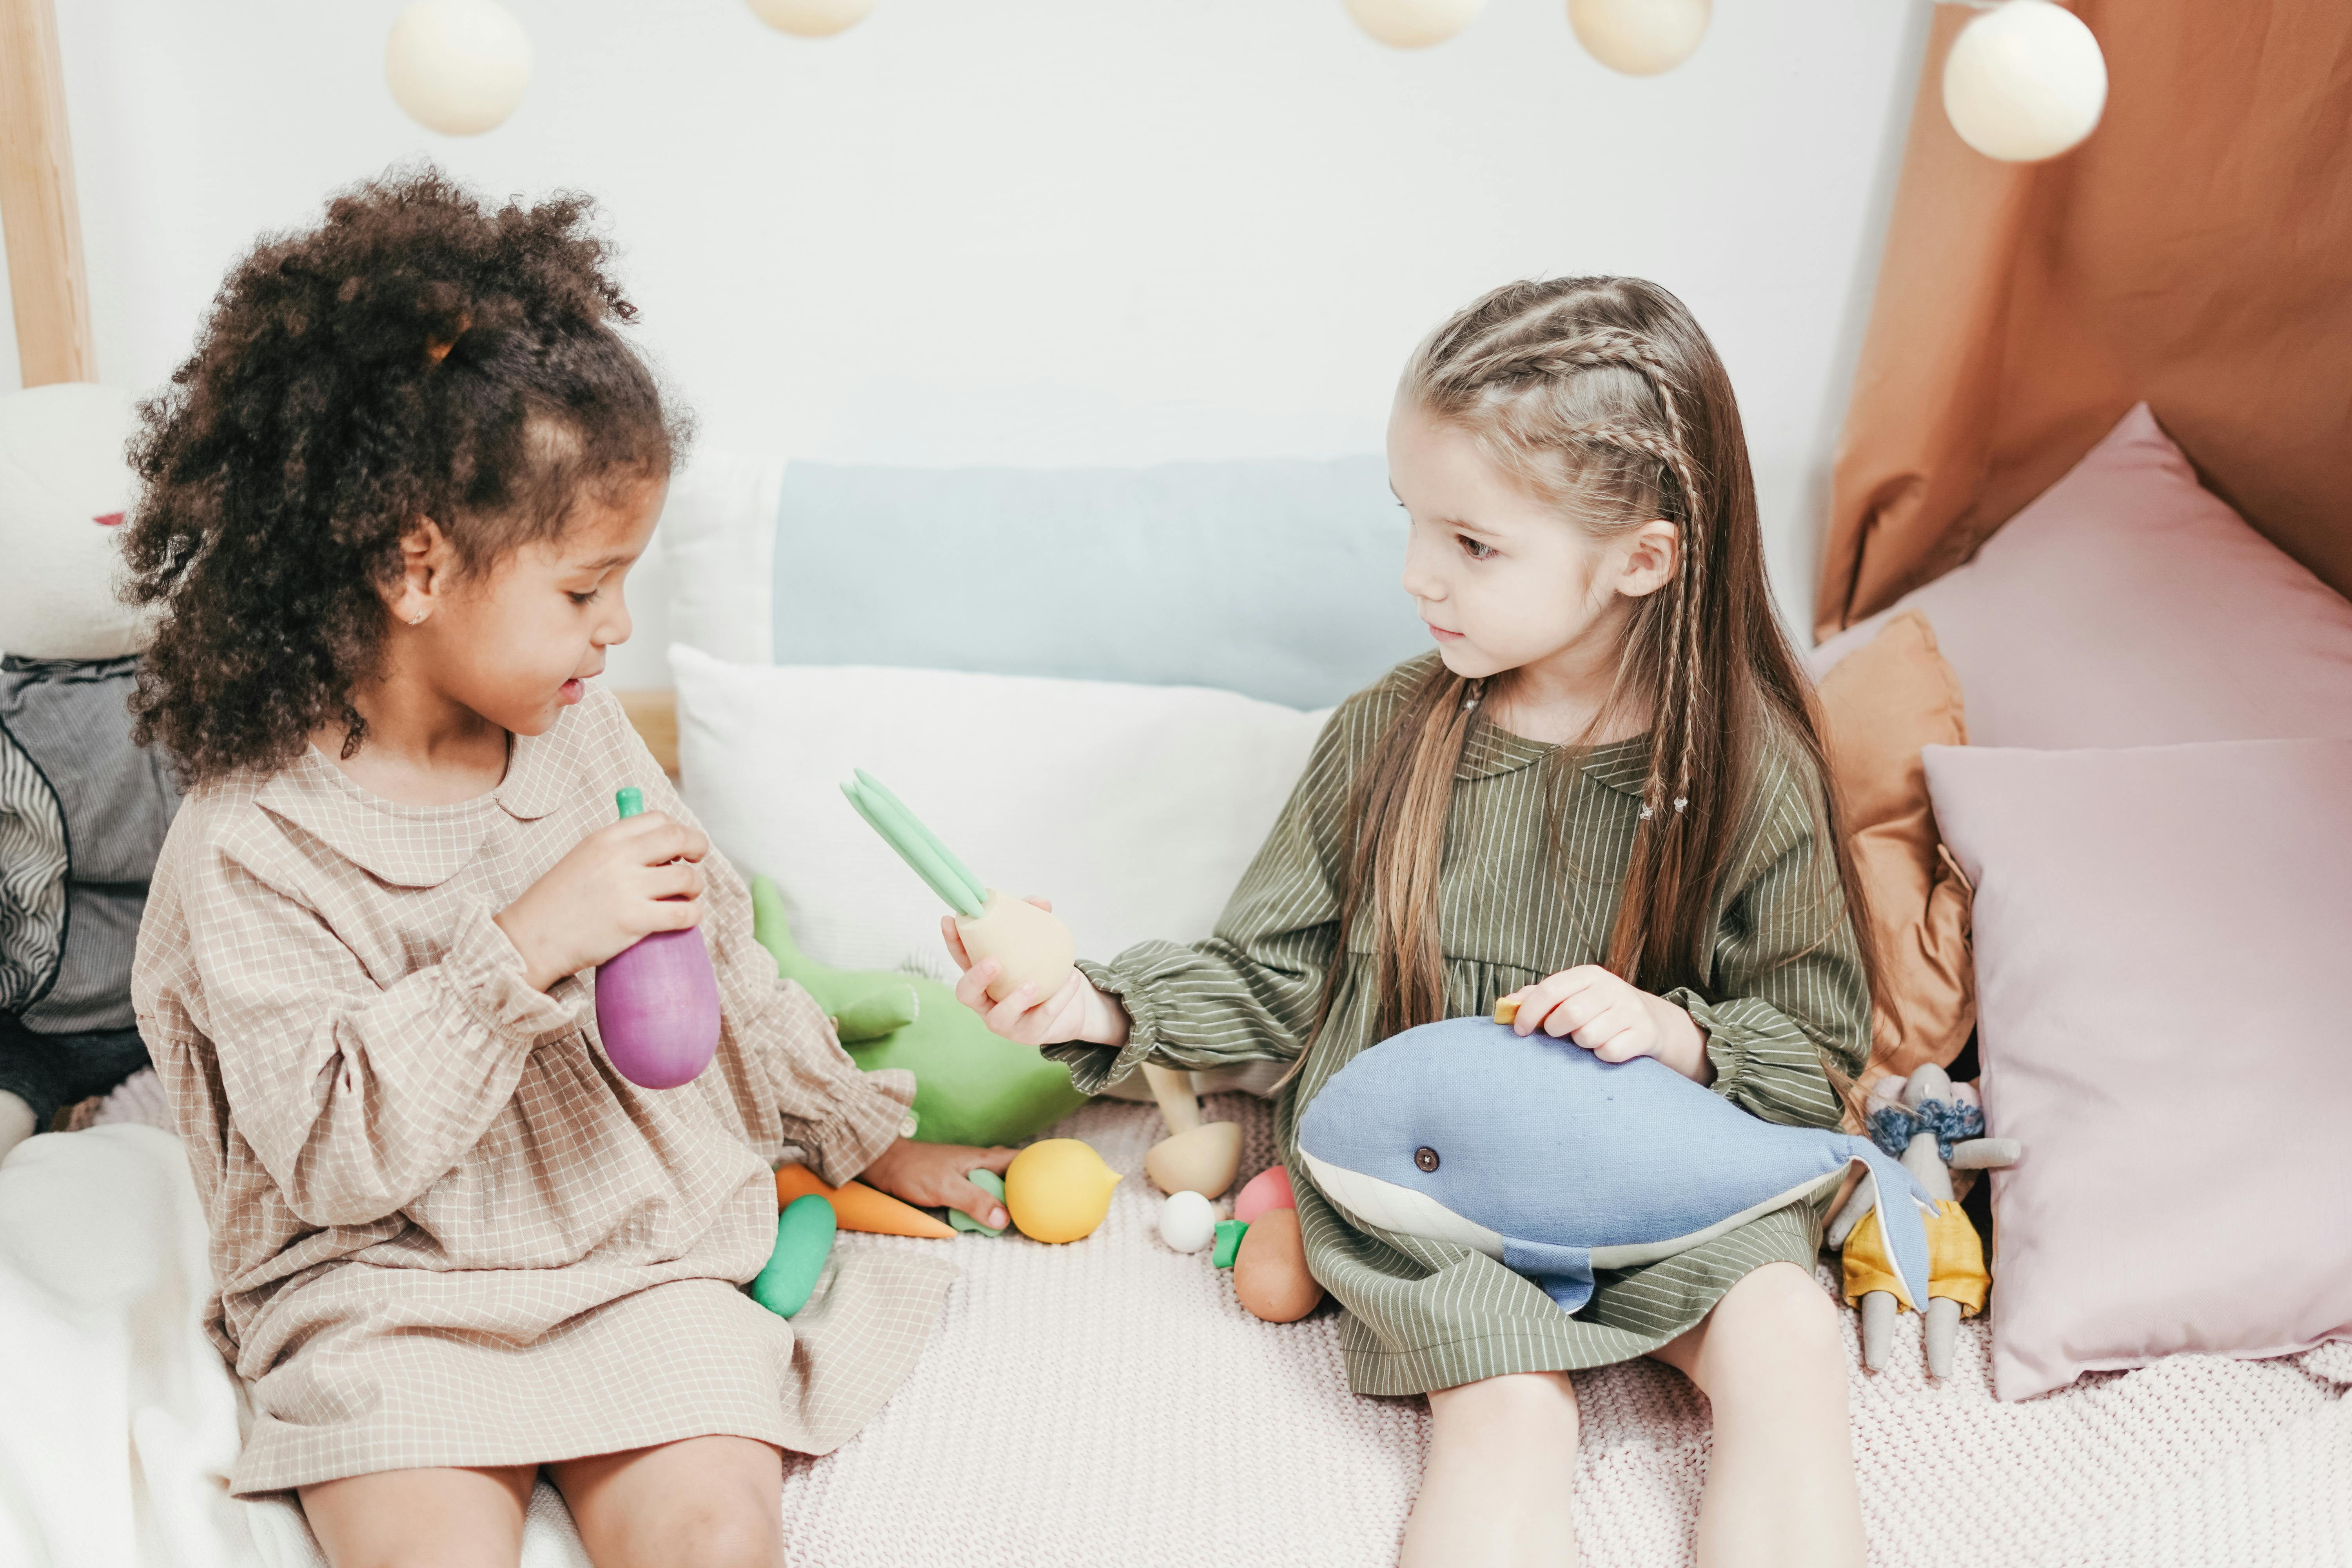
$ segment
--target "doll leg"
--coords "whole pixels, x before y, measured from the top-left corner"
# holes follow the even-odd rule
[[[1572,1568],[1578,1558],[1570,1507],[1580,1430],[1575,1393],[1566,1373],[1538,1373],[1499,1376],[1430,1394],[1432,1439],[1423,1483],[1402,1540],[1401,1568]]]
[[[548,1466],[550,1476],[565,1499],[591,1561],[597,1568],[783,1568],[781,1452],[767,1444],[739,1436],[711,1436]]]
[[[532,1465],[495,1468],[421,1468],[377,1472],[300,1488],[300,1504],[331,1568],[514,1568],[520,1559],[526,1510],[537,1472]]]
[[[1696,1557],[1703,1568],[1756,1564],[1861,1565],[1865,1553],[1847,1403],[1847,1366],[1836,1305],[1811,1277],[1791,1263],[1774,1262],[1750,1272],[1731,1289],[1699,1325],[1653,1354],[1687,1374],[1710,1399],[1715,1431],[1697,1531]]]

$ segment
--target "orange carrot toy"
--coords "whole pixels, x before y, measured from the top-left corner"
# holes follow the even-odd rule
[[[833,1206],[840,1229],[927,1238],[952,1238],[955,1233],[949,1226],[900,1201],[855,1180],[839,1187],[826,1186],[806,1165],[795,1163],[782,1165],[774,1173],[780,1207],[810,1194],[824,1196]]]

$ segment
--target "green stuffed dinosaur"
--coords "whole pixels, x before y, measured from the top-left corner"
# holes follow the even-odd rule
[[[979,1016],[958,1002],[950,987],[922,976],[887,973],[848,973],[819,965],[801,952],[792,938],[779,889],[764,876],[751,880],[755,939],[775,958],[781,976],[800,984],[834,1021],[844,1045],[862,1069],[906,1068],[915,1074],[919,1135],[927,1142],[989,1146],[1017,1143],[1059,1121],[1087,1100],[1071,1085],[1066,1067],[991,1033]]]

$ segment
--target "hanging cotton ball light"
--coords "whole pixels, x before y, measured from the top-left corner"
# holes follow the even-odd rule
[[[386,47],[385,76],[394,100],[409,116],[429,129],[449,135],[477,135],[503,122],[520,103],[532,66],[529,39],[517,17],[497,0],[415,0],[395,20]]]
[[[1346,0],[1347,10],[1357,24],[1379,42],[1399,48],[1417,48],[1438,43],[1458,33],[1484,9],[1485,0]]]
[[[2102,52],[2092,32],[2078,17],[2049,0],[2009,0],[1963,26],[1947,57],[1942,95],[1948,120],[1963,141],[1991,159],[2032,163],[2057,156],[2085,140],[2100,120],[2107,89],[2107,74]]]
[[[876,0],[746,0],[754,13],[765,24],[783,33],[803,37],[819,37],[838,34],[858,22],[871,12]]]
[[[1567,0],[1570,26],[1582,47],[1601,64],[1626,75],[1643,76],[1660,74],[1680,64],[1696,50],[1710,21],[1711,0]]]

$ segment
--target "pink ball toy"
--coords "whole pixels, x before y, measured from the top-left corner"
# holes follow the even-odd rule
[[[1266,1211],[1296,1207],[1295,1194],[1286,1168],[1278,1163],[1260,1173],[1243,1187],[1234,1202],[1234,1218],[1245,1225],[1253,1223]]]
[[[701,1073],[713,1058],[720,1027],[720,1008],[713,968],[699,928],[654,932],[598,967],[593,980],[598,1030],[606,1057],[619,1073],[642,1088],[665,1089],[688,1083]],[[642,793],[631,786],[618,793],[619,814],[625,818],[642,810]]]

